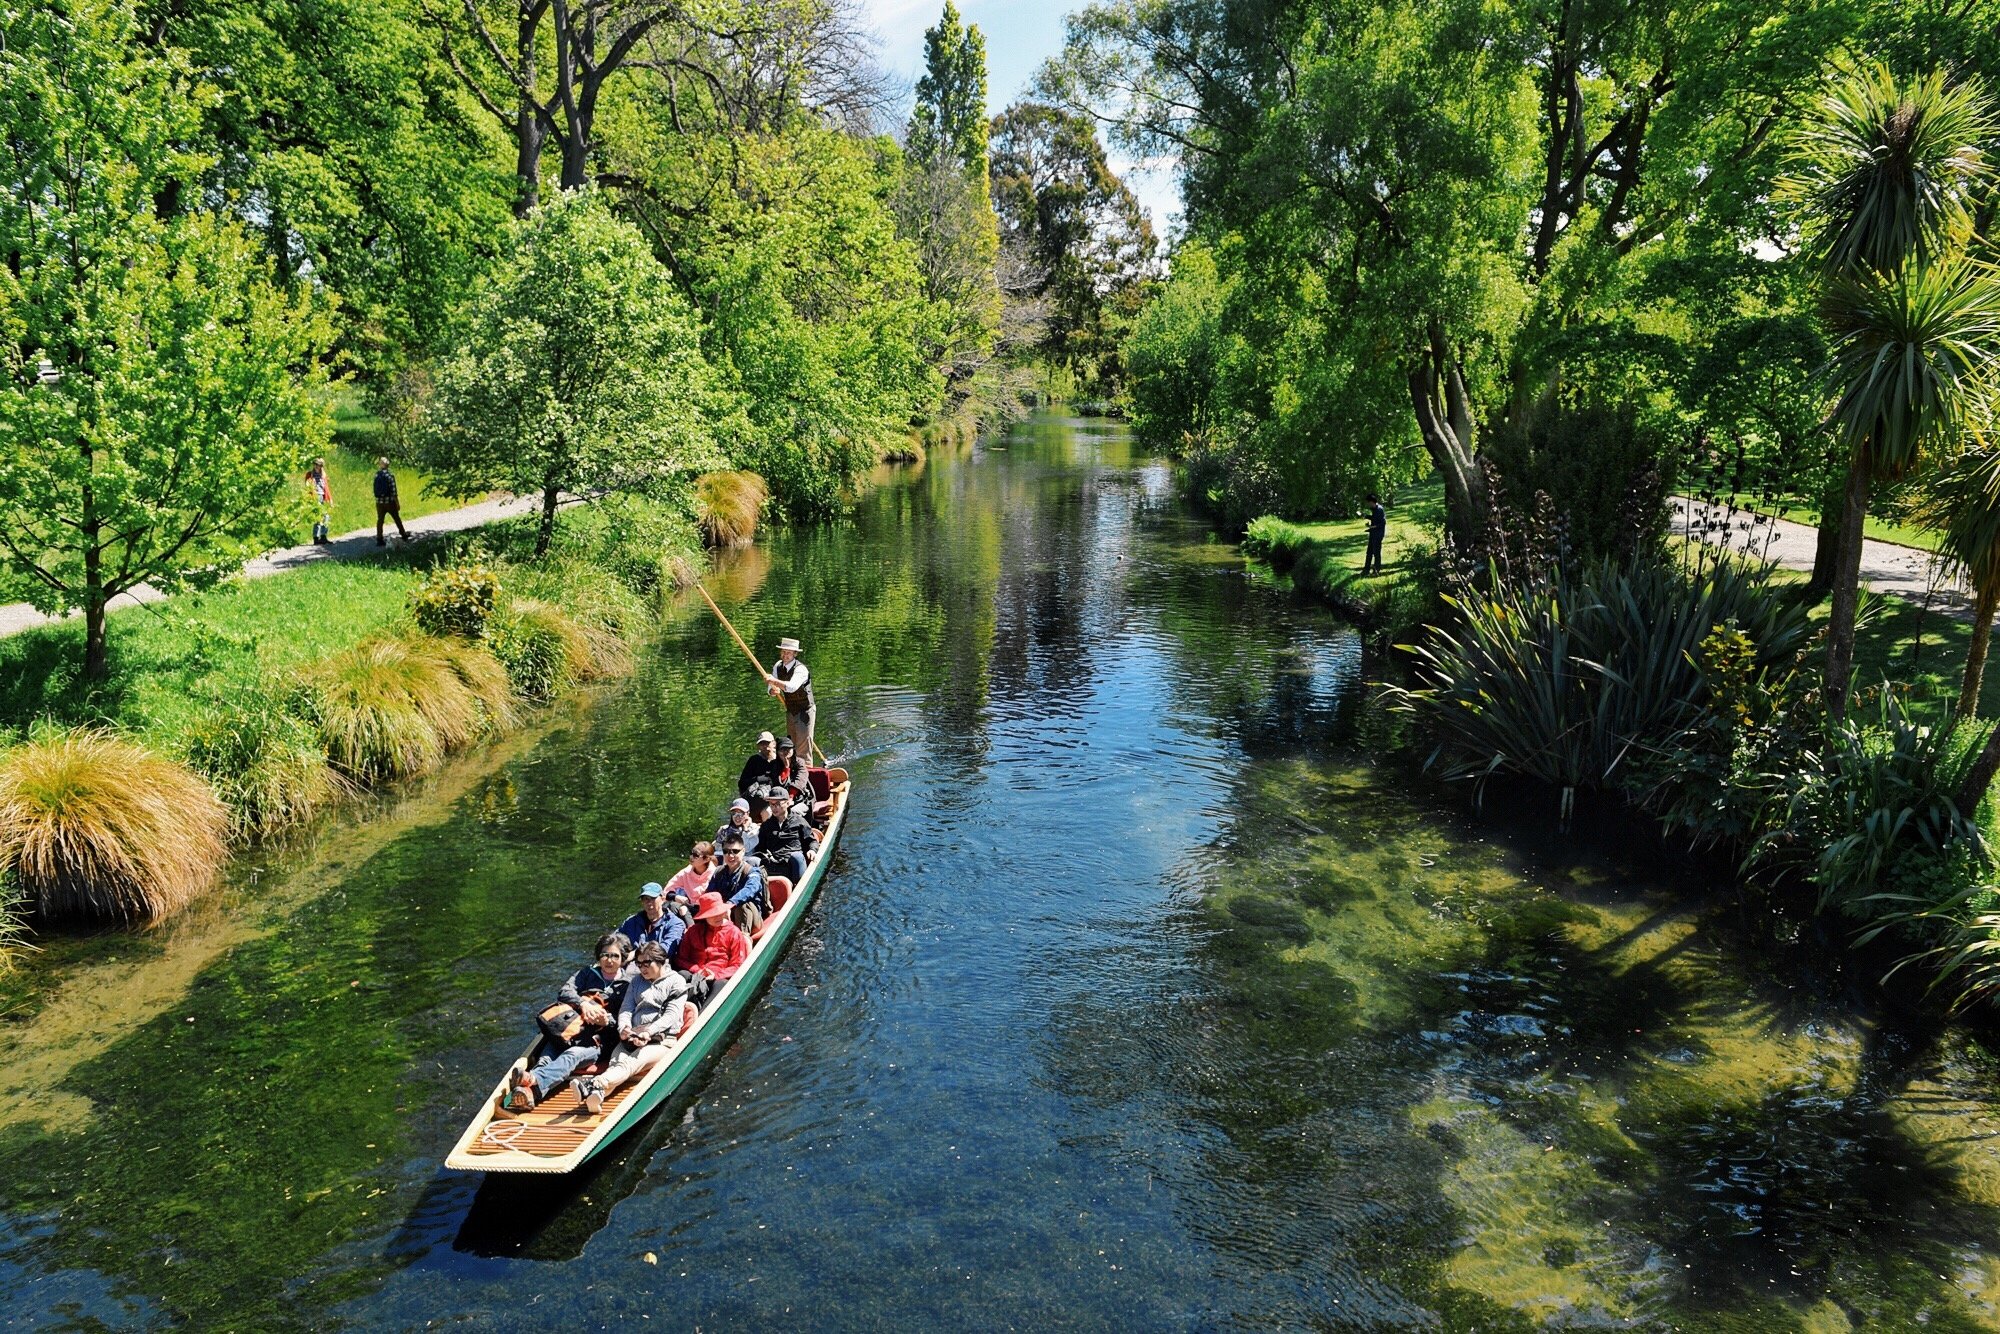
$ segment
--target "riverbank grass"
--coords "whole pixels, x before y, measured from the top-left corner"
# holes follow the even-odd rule
[[[1425,557],[1437,547],[1443,524],[1443,492],[1441,483],[1433,479],[1403,487],[1389,497],[1383,573],[1369,577],[1360,573],[1367,549],[1367,517],[1298,524],[1267,515],[1252,521],[1241,544],[1243,552],[1291,576],[1296,586],[1346,611],[1399,632],[1418,623],[1428,610],[1429,596],[1423,580]]]
[[[113,734],[91,729],[46,729],[0,756],[0,854],[41,915],[143,920],[170,913],[193,901],[212,884],[227,854],[228,814],[207,782],[187,768]]]

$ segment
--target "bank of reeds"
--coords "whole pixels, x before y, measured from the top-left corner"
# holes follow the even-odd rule
[[[514,719],[512,692],[506,669],[490,650],[472,642],[419,634],[381,635],[330,658],[303,674],[303,712],[314,723],[330,764],[357,782],[371,783],[412,777],[432,772],[448,754],[493,729],[510,726]]]
[[[171,914],[203,893],[213,882],[226,857],[229,814],[208,783],[186,767],[105,731],[44,729],[0,757],[0,857],[40,916],[140,920]]]
[[[418,584],[393,563],[373,572],[381,587],[348,588],[374,567],[302,571],[202,601],[178,602],[145,623],[146,651],[175,670],[150,670],[132,689],[148,707],[111,722],[68,732],[44,721],[23,744],[0,748],[0,968],[22,941],[23,918],[40,922],[75,916],[126,920],[164,917],[198,896],[213,882],[230,849],[303,825],[362,788],[432,772],[454,751],[515,723],[521,701],[541,702],[632,669],[635,647],[656,621],[655,591],[667,562],[700,556],[692,524],[656,506],[631,505],[564,516],[564,551],[539,561],[507,558],[507,534],[440,545],[439,565]],[[24,667],[53,646],[22,638],[11,649]],[[14,700],[37,714],[62,716],[44,693]],[[315,636],[270,637],[312,614]]]
[[[330,766],[313,723],[284,707],[284,702],[267,693],[214,708],[197,723],[182,745],[189,764],[209,781],[229,812],[231,841],[249,843],[307,823],[352,792],[352,784]]]
[[[752,471],[718,471],[701,475],[696,482],[696,518],[705,544],[711,547],[733,548],[748,545],[754,538],[759,516],[768,497],[768,488],[763,478]]]

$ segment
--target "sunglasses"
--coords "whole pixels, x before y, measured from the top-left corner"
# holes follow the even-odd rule
[[[742,855],[743,850],[740,848],[730,848],[725,851],[724,856],[729,857],[738,856]]]

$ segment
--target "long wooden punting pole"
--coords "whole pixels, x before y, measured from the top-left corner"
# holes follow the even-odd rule
[[[768,681],[769,674],[740,634],[698,580],[693,585],[759,674],[760,680]],[[822,767],[827,767],[826,757],[814,737],[812,743],[814,753],[818,758]]]

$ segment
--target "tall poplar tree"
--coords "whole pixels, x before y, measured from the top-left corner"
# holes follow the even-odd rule
[[[939,23],[926,31],[926,69],[917,84],[915,103],[905,136],[905,181],[896,203],[901,232],[917,243],[927,296],[953,313],[940,352],[948,379],[963,382],[990,351],[1001,308],[994,267],[999,255],[999,231],[989,192],[985,41],[977,26],[965,26],[955,5],[947,0]]]

